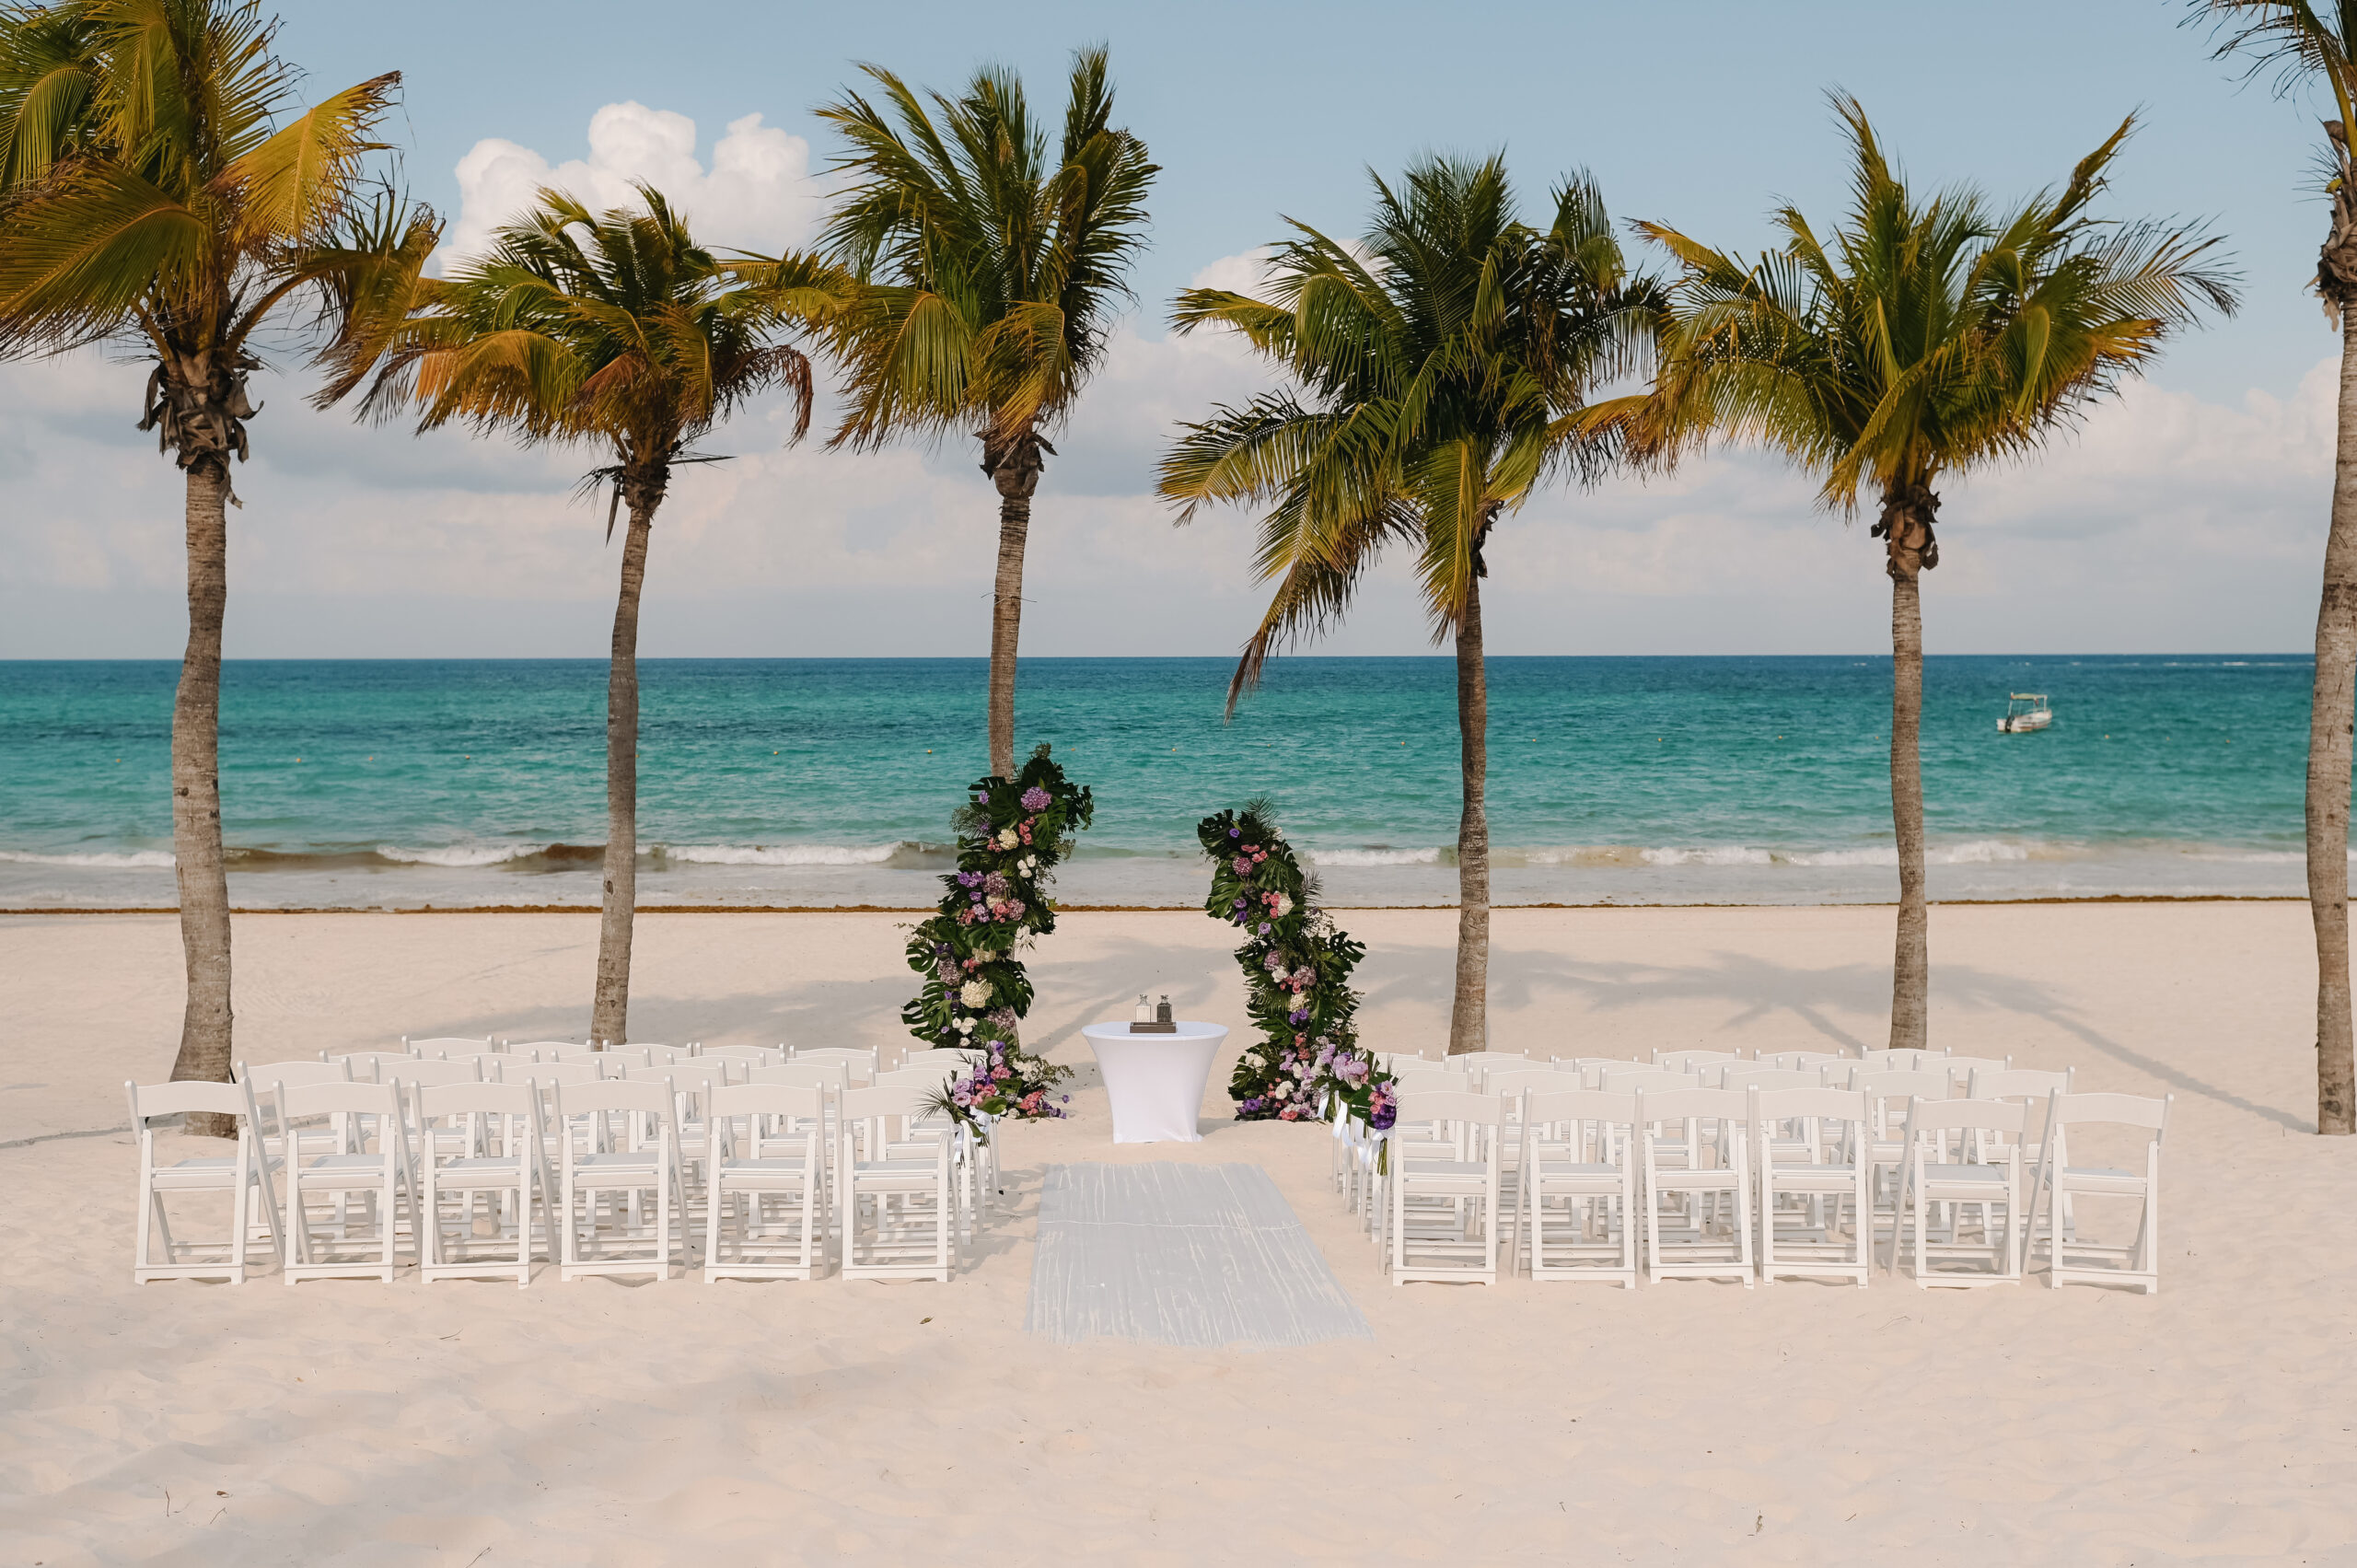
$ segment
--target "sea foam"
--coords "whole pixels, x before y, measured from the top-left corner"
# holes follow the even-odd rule
[[[100,852],[51,854],[0,850],[0,861],[24,864],[113,869],[163,869],[176,865],[174,854],[165,851]]]

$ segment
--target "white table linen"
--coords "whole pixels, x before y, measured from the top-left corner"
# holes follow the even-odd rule
[[[1132,1034],[1126,1021],[1087,1025],[1083,1030],[1099,1063],[1112,1113],[1114,1143],[1200,1142],[1199,1118],[1213,1063],[1229,1031],[1225,1027],[1200,1021],[1179,1021],[1175,1034]]]

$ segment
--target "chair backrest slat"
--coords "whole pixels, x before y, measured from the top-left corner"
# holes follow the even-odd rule
[[[2099,1092],[2060,1095],[2054,1097],[2052,1108],[2055,1123],[2065,1126],[2086,1122],[2104,1122],[2144,1128],[2157,1132],[2164,1129],[2174,1096],[2154,1098],[2119,1093]]]
[[[819,1060],[793,1062],[750,1069],[749,1082],[758,1085],[784,1085],[821,1086],[839,1090],[847,1087],[849,1083],[849,1065],[842,1062]]]
[[[1399,1096],[1397,1117],[1399,1122],[1457,1121],[1493,1126],[1503,1123],[1504,1102],[1497,1097],[1472,1093],[1456,1089],[1426,1089],[1411,1083],[1402,1088]]]
[[[1926,1133],[1962,1130],[1979,1130],[2020,1135],[2027,1124],[2029,1107],[2010,1101],[1963,1099],[1927,1099],[1919,1098],[1910,1101],[1907,1125],[1910,1142]]]
[[[1868,1100],[1863,1093],[1817,1086],[1770,1087],[1754,1085],[1749,1089],[1754,1121],[1779,1121],[1806,1119],[1865,1123],[1870,1118]]]
[[[274,1085],[273,1091],[282,1118],[292,1120],[312,1116],[354,1113],[399,1117],[401,1091],[396,1085],[364,1082],[328,1082],[307,1085]]]

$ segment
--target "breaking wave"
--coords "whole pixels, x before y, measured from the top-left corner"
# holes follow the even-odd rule
[[[53,854],[0,850],[0,861],[22,864],[116,869],[169,869],[177,864],[174,855],[166,851],[63,853]]]

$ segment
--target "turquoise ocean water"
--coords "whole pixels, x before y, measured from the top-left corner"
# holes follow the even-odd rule
[[[1883,900],[1896,896],[1887,788],[1887,658],[1493,658],[1490,803],[1499,902],[1794,902]],[[223,788],[234,901],[247,907],[594,904],[603,817],[602,661],[248,661],[224,669]],[[2299,893],[2308,661],[2298,656],[1935,657],[1928,660],[1923,747],[1935,898]],[[1097,824],[1061,881],[1067,902],[1190,905],[1202,896],[1191,827],[1206,812],[1266,794],[1340,904],[1450,902],[1458,787],[1453,667],[1446,658],[1283,659],[1231,723],[1224,722],[1225,659],[1026,659],[1017,705],[1022,746],[1045,741],[1098,799]],[[947,863],[948,813],[984,763],[982,660],[651,660],[644,664],[640,896],[645,904],[923,904]],[[174,663],[0,663],[0,908],[163,906],[172,902],[168,775]],[[2049,692],[2058,718],[2047,733],[2013,738],[1994,729],[2011,690]]]

